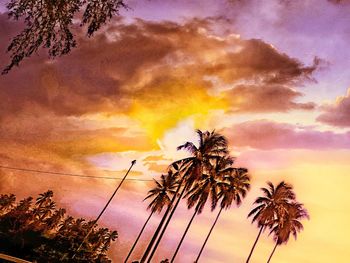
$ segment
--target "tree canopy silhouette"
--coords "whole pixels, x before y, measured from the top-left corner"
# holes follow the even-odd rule
[[[72,48],[76,47],[76,41],[72,32],[72,28],[78,24],[87,26],[87,35],[90,37],[104,24],[114,16],[119,13],[120,9],[127,8],[124,0],[10,0],[7,5],[9,17],[15,20],[23,19],[26,27],[17,36],[13,38],[7,50],[10,54],[11,61],[3,70],[3,74],[8,73],[13,67],[18,65],[25,57],[29,57],[41,47],[48,49],[48,53],[51,58],[64,55],[70,52]]]
[[[50,190],[39,195],[35,203],[32,197],[25,198],[16,203],[16,197],[12,194],[9,195],[5,194],[0,195],[0,253],[4,253],[10,255],[37,262],[72,262],[69,257],[62,261],[62,256],[68,253],[70,255],[74,253],[93,222],[80,218],[76,219],[71,216],[66,215],[66,210],[62,208],[57,209],[54,201],[52,199],[54,193]],[[73,262],[102,262],[106,263],[111,261],[106,255],[111,243],[116,240],[118,236],[117,231],[112,231],[107,228],[98,228],[95,226],[88,240]]]

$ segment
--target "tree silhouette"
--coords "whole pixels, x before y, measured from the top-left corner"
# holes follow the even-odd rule
[[[175,193],[172,198],[170,203],[167,208],[158,226],[153,235],[151,240],[148,245],[141,259],[141,262],[145,262],[153,245],[157,238],[163,226],[165,227],[163,229],[166,229],[167,226],[175,209],[176,209],[178,202],[175,205],[173,209],[173,205],[178,195],[183,183],[184,179],[182,175],[184,170],[187,168],[182,161],[178,161],[173,163],[168,167],[168,172],[171,172],[176,179],[178,185]],[[157,247],[162,236],[163,233],[164,235],[164,230],[163,230],[156,243],[155,247]],[[183,193],[183,191],[178,199],[179,202],[181,196]],[[153,254],[155,250],[152,250]],[[165,226],[164,225],[165,222]]]
[[[248,170],[244,168],[236,168],[232,169],[229,167],[221,171],[224,178],[225,183],[219,184],[220,190],[218,195],[218,199],[221,199],[220,209],[210,230],[203,244],[197,257],[195,262],[198,262],[200,257],[209,238],[218,220],[223,209],[229,209],[234,201],[238,207],[241,204],[242,200],[246,195],[250,188],[250,177],[248,174]],[[226,174],[226,170],[230,174],[228,175]]]
[[[289,203],[294,201],[295,195],[292,190],[292,186],[282,181],[276,187],[270,182],[268,182],[268,188],[260,188],[263,192],[263,196],[256,199],[254,203],[257,206],[248,214],[248,218],[249,217],[253,216],[252,223],[256,222],[260,228],[258,235],[255,241],[248,257],[245,263],[248,263],[263,230],[267,227],[272,227],[275,222],[276,218],[283,218],[287,210],[287,207]]]
[[[187,142],[177,148],[179,150],[186,149],[192,156],[173,163],[173,165],[180,165],[184,168],[180,171],[181,178],[179,182],[178,192],[182,186],[182,190],[174,206],[156,243],[149,257],[147,262],[150,262],[159,245],[159,244],[176,209],[185,191],[190,190],[192,186],[203,174],[203,169],[209,165],[211,160],[227,154],[228,152],[227,145],[227,141],[225,137],[214,131],[211,132],[207,131],[203,132],[197,129],[198,141],[198,146],[191,142]],[[141,260],[141,263],[145,261],[156,239],[152,239],[147,248]]]
[[[200,250],[195,262],[198,262],[209,238],[223,210],[229,209],[233,204],[239,206],[250,188],[250,177],[246,168],[234,168],[234,158],[228,154],[226,138],[215,132],[205,132],[197,131],[199,142],[197,147],[194,143],[188,142],[178,147],[179,151],[184,148],[190,152],[191,156],[172,163],[167,169],[167,173],[162,175],[159,180],[154,180],[154,187],[149,190],[145,200],[150,200],[148,207],[150,213],[131,248],[124,262],[127,262],[154,213],[160,213],[166,209],[142,257],[141,262],[150,262],[180,201],[186,198],[188,209],[194,208],[194,212],[189,222],[170,262],[175,260],[177,254],[188,231],[196,216],[201,213],[209,202],[212,212],[219,204],[220,208]],[[34,202],[31,196],[17,202],[14,194],[0,194],[0,243],[5,245],[0,246],[0,252],[38,262],[111,262],[106,255],[112,242],[118,238],[118,233],[107,228],[98,228],[95,220],[87,221],[83,218],[75,218],[67,214],[65,209],[57,207],[53,199],[53,191],[48,191],[39,195]],[[263,195],[256,199],[248,217],[252,217],[252,223],[256,223],[260,229],[246,262],[249,261],[262,232],[268,227],[274,239],[275,245],[268,261],[270,261],[276,250],[277,246],[288,242],[291,234],[296,238],[298,233],[304,228],[300,220],[308,217],[308,213],[302,204],[296,201],[296,197],[291,185],[282,181],[276,187],[269,181],[267,187],[261,188]],[[169,262],[167,258],[161,262]]]
[[[287,205],[287,213],[284,214],[282,218],[276,218],[274,225],[270,233],[274,233],[274,238],[275,244],[274,248],[267,262],[269,263],[277,247],[278,246],[284,243],[287,243],[291,234],[297,239],[297,234],[303,230],[303,226],[300,220],[305,218],[310,219],[307,210],[303,206],[303,205],[297,202],[292,203]]]
[[[50,230],[55,230],[57,228],[64,217],[66,212],[66,210],[62,208],[57,209],[59,210],[55,210],[54,214],[50,217],[45,220],[45,223],[47,227],[46,229],[49,231]]]
[[[29,57],[41,47],[48,49],[48,53],[51,58],[64,55],[70,52],[77,44],[72,29],[78,24],[72,20],[80,20],[80,26],[87,25],[87,35],[90,37],[104,24],[120,11],[121,8],[128,8],[123,0],[29,0],[10,0],[7,5],[9,13],[9,17],[16,20],[24,19],[25,27],[12,41],[8,47],[8,52],[11,52],[11,62],[3,69],[3,74],[8,73],[13,67],[18,65],[25,57]]]
[[[72,255],[75,251],[85,234],[94,222],[93,221],[87,222],[81,218],[75,219],[71,216],[66,215],[65,209],[61,208],[55,209],[55,202],[52,200],[53,194],[52,190],[39,195],[34,205],[33,198],[29,197],[19,201],[16,205],[14,202],[14,195],[0,195],[0,209],[6,207],[0,215],[0,252],[36,262],[73,262],[69,260],[60,260],[65,253]],[[95,225],[91,234],[83,249],[79,253],[74,262],[111,262],[106,255],[111,243],[117,238],[117,232],[104,228],[99,228]]]
[[[188,209],[190,209],[196,205],[194,213],[186,228],[186,229],[179,243],[171,260],[173,262],[192,223],[196,215],[202,212],[207,201],[209,198],[211,201],[211,212],[215,209],[218,201],[220,185],[223,183],[224,177],[226,175],[231,171],[233,162],[233,158],[226,156],[218,156],[207,163],[204,168],[202,176],[193,186],[188,192],[185,197],[188,197],[187,201],[188,203]]]
[[[152,198],[152,200],[149,205],[148,208],[151,212],[138,235],[124,262],[127,262],[138,242],[142,234],[150,219],[155,212],[159,213],[163,210],[164,206],[169,206],[171,202],[172,196],[174,196],[176,191],[176,177],[170,169],[167,175],[161,175],[160,181],[154,180],[156,186],[150,190],[148,194],[144,200]]]
[[[0,215],[1,215],[12,209],[14,205],[16,200],[16,196],[14,194],[6,195],[8,194],[3,194],[1,195],[0,196]]]

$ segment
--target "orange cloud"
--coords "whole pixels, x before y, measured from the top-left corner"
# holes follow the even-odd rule
[[[179,110],[179,105],[187,105],[191,107],[190,99],[204,102],[209,105],[208,110],[219,107],[225,109],[227,104],[216,105],[217,98],[214,94],[220,93],[222,84],[233,87],[239,82],[255,84],[258,95],[268,96],[273,88],[280,99],[280,104],[289,105],[293,108],[306,109],[312,108],[311,104],[295,106],[294,100],[303,94],[291,89],[308,80],[312,80],[312,74],[317,68],[319,61],[310,66],[306,66],[261,40],[252,39],[242,40],[231,32],[219,36],[215,31],[215,23],[224,23],[216,19],[193,19],[183,23],[167,22],[148,22],[139,19],[130,24],[122,20],[116,20],[101,33],[90,39],[81,38],[79,47],[69,55],[53,61],[47,61],[44,56],[39,56],[7,75],[0,79],[1,92],[0,97],[4,104],[0,110],[1,115],[22,111],[35,107],[40,107],[45,110],[63,116],[80,116],[86,114],[101,113],[110,114],[134,112],[136,107],[151,111],[155,108],[163,112]],[[181,106],[182,118],[196,113],[203,114],[200,109],[206,105],[198,105],[195,110],[184,111]],[[6,20],[5,15],[1,15],[0,24],[11,29],[12,23]],[[274,105],[270,108],[266,104],[264,110],[277,111],[284,110],[285,106],[279,108]],[[227,100],[238,100],[234,92],[226,92]],[[2,39],[0,48],[6,48],[6,43]],[[241,111],[245,111],[246,107],[242,105]],[[16,81],[23,78],[27,81]]]

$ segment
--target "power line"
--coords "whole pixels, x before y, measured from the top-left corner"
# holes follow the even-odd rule
[[[29,172],[45,174],[58,175],[74,177],[87,178],[110,179],[108,180],[122,180],[122,178],[115,177],[101,176],[92,176],[80,174],[65,173],[49,171],[45,171],[39,170],[29,169],[14,167],[0,165],[1,170],[2,169],[13,170]],[[153,181],[150,179],[140,179],[132,178],[128,178],[124,180],[135,181]]]

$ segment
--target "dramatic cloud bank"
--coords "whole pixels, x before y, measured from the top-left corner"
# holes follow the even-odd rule
[[[43,55],[26,61],[21,70],[15,70],[8,75],[1,78],[1,98],[4,103],[1,109],[1,115],[22,111],[34,106],[43,110],[66,116],[77,116],[99,112],[111,113],[130,112],[135,105],[146,104],[146,108],[157,107],[165,102],[179,105],[186,96],[213,102],[213,108],[225,106],[218,104],[216,96],[209,96],[206,92],[227,84],[225,100],[229,101],[234,110],[245,111],[259,110],[272,111],[283,111],[294,108],[311,109],[313,104],[299,104],[294,101],[303,94],[292,89],[304,81],[312,79],[311,75],[317,67],[318,59],[313,66],[307,67],[261,40],[244,40],[230,33],[220,36],[215,32],[215,19],[191,20],[181,24],[173,22],[147,22],[140,19],[129,25],[122,19],[105,28],[104,32],[91,39],[81,38],[79,47],[68,56],[52,61],[47,61]],[[278,97],[279,103],[257,104],[255,108],[247,102],[256,91],[263,96]],[[5,15],[1,15],[0,24],[9,31],[12,22],[7,21]],[[3,51],[8,43],[3,38],[0,47]],[[6,61],[6,55],[2,54],[1,61]],[[243,97],[246,102],[237,102]],[[14,32],[4,32],[12,36]],[[242,84],[235,88],[236,84]]]

